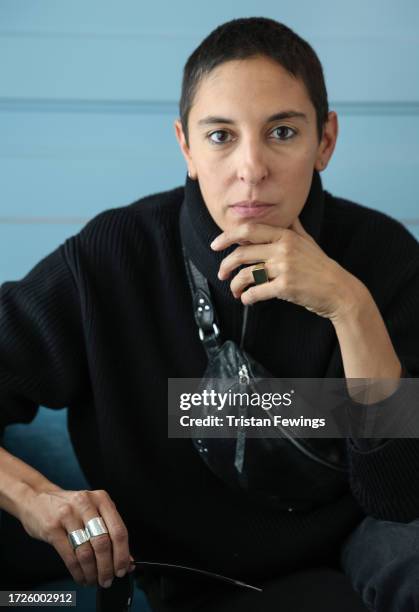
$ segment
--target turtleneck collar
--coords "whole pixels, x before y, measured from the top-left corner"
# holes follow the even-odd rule
[[[189,256],[197,267],[206,278],[214,290],[222,295],[224,299],[236,301],[230,292],[230,281],[220,281],[217,276],[220,265],[223,259],[238,247],[234,244],[222,251],[215,252],[210,248],[210,244],[222,231],[212,218],[202,196],[198,180],[192,180],[187,175],[184,192],[184,198],[180,213],[180,228],[182,241]],[[305,204],[300,216],[300,221],[307,232],[318,242],[320,235],[324,210],[324,193],[320,176],[318,172],[314,171],[311,187]]]

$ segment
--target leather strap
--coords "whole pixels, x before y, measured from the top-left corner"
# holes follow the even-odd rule
[[[220,334],[216,312],[211,297],[210,289],[206,278],[196,267],[192,261],[187,255],[185,248],[183,246],[183,255],[189,284],[193,300],[194,314],[195,320],[199,330],[199,335],[207,353],[220,346],[220,342],[219,338]]]

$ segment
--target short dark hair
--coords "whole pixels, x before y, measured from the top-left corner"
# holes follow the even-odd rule
[[[261,55],[269,57],[278,63],[292,75],[303,80],[310,99],[316,111],[318,137],[321,141],[324,123],[327,119],[329,107],[326,87],[321,63],[317,55],[310,45],[287,26],[272,19],[263,17],[250,17],[231,20],[219,26],[206,37],[188,58],[184,68],[181,95],[179,104],[180,118],[187,143],[189,147],[188,118],[198,86],[202,78],[218,66],[227,61],[245,59]]]

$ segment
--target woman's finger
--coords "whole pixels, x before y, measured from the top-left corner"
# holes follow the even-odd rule
[[[89,541],[80,545],[73,551],[82,569],[85,579],[88,584],[94,584],[97,579],[97,572],[95,555]],[[58,510],[58,518],[67,536],[68,551],[73,549],[68,537],[71,532],[78,530],[84,530],[84,525],[82,520],[77,511],[71,503],[63,503]]]
[[[272,244],[260,244],[256,245],[247,245],[238,247],[222,261],[219,269],[218,278],[222,280],[228,279],[231,273],[238,267],[245,264],[254,264],[271,258],[274,252],[274,248]]]
[[[111,585],[115,574],[114,573],[113,551],[110,533],[99,535],[90,538],[90,543],[95,555],[96,571],[97,580],[100,585],[106,588]],[[82,490],[74,493],[73,502],[82,520],[84,527],[92,519],[101,516],[104,520],[109,533],[110,529],[97,504],[97,498],[92,491]]]
[[[243,244],[247,243],[258,244],[265,244],[274,242],[281,239],[282,235],[289,230],[283,228],[265,224],[253,223],[246,223],[229,229],[220,234],[210,245],[212,249],[217,251],[225,249],[232,244]]]
[[[105,522],[109,532],[109,536],[112,543],[113,559],[113,571],[118,577],[122,577],[129,569],[131,564],[130,559],[128,536],[128,531],[114,503],[109,496],[106,491],[99,490],[92,492],[95,498],[95,502],[100,514]]]
[[[275,280],[257,285],[251,287],[245,291],[241,295],[241,300],[244,305],[252,304],[256,302],[278,297],[278,287]]]
[[[238,298],[246,288],[256,283],[255,282],[252,271],[254,266],[249,266],[242,269],[239,273],[235,275],[230,284],[230,288],[234,296],[234,297]],[[269,281],[276,277],[277,273],[274,270],[274,265],[266,262],[264,266]]]
[[[54,547],[62,559],[75,582],[82,585],[87,585],[88,581],[78,560],[69,542],[67,534],[63,528],[50,542]]]

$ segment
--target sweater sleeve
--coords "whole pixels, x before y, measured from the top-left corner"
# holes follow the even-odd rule
[[[379,519],[401,522],[409,522],[419,517],[419,439],[415,437],[400,437],[378,440],[369,445],[366,439],[362,445],[349,438],[347,442],[349,465],[350,483],[353,494],[366,513]],[[383,315],[392,341],[403,368],[404,377],[417,379],[419,375],[419,319],[417,315],[419,311],[419,265],[417,257],[412,264],[408,280],[391,302]],[[394,406],[396,401],[408,406],[411,414],[413,402],[419,405],[416,380],[414,385],[405,387],[386,400],[380,403],[380,409],[387,410]],[[418,427],[415,421],[415,432]]]
[[[0,289],[0,430],[11,422],[30,422],[35,416],[40,405],[52,408],[59,408],[69,406],[85,393],[89,386],[79,293],[65,256],[66,249],[71,249],[72,238],[40,261],[22,280],[4,282]]]

